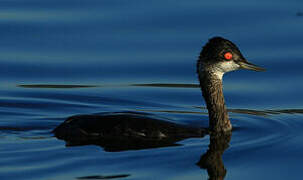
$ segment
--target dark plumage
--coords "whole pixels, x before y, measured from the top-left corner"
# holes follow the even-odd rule
[[[146,113],[126,112],[115,112],[113,113],[106,113],[91,115],[78,115],[70,117],[68,119],[53,130],[54,133],[57,138],[65,140],[69,146],[92,144],[100,145],[107,151],[117,151],[135,149],[142,149],[177,145],[176,142],[187,138],[196,137],[201,137],[206,133],[205,129],[197,127],[191,127],[174,123]]]
[[[203,61],[203,63],[210,63],[212,64],[217,62],[224,61],[224,53],[228,52],[232,52],[234,55],[234,59],[232,59],[237,61],[244,60],[245,60],[243,56],[238,48],[235,44],[228,40],[220,37],[215,37],[211,39],[210,39],[207,44],[203,47],[199,57],[198,63],[200,63],[200,61]]]

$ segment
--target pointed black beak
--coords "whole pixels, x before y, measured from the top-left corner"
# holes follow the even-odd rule
[[[238,61],[237,64],[240,65],[241,68],[244,69],[256,71],[266,71],[266,69],[253,64],[245,60],[243,61]]]

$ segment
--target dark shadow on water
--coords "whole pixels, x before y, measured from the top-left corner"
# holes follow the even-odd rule
[[[297,11],[296,16],[301,17],[303,16],[303,12],[298,12]]]
[[[100,175],[90,176],[77,177],[78,180],[91,180],[106,179],[112,179],[125,178],[130,176],[130,174],[122,174],[120,175],[116,175],[104,176]]]
[[[27,85],[18,85],[18,87],[27,88],[88,88],[97,87],[99,86],[93,85],[64,85],[48,84],[31,84]]]
[[[257,110],[241,109],[228,109],[228,112],[238,113],[243,114],[247,114],[261,116],[265,116],[281,114],[303,114],[303,109],[285,109],[269,110]]]
[[[135,86],[150,87],[166,87],[181,88],[200,88],[200,85],[198,84],[175,84],[159,83],[152,83],[148,84],[132,84],[129,86]]]

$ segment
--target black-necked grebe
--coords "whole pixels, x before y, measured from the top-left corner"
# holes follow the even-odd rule
[[[94,115],[79,115],[71,117],[54,129],[55,136],[66,141],[68,145],[93,144],[97,144],[110,151],[115,151],[131,149],[139,149],[166,146],[172,145],[176,142],[183,139],[193,137],[202,137],[208,131],[206,128],[192,127],[177,124],[156,118],[144,113],[123,112],[117,113],[106,113]],[[246,69],[258,71],[266,70],[250,63],[245,59],[238,48],[230,41],[220,37],[214,37],[204,46],[200,54],[197,64],[197,70],[199,77],[200,84],[203,96],[206,102],[209,115],[209,130],[212,132],[222,132],[231,131],[232,126],[229,120],[224,100],[222,84],[222,78],[224,73],[240,69]]]

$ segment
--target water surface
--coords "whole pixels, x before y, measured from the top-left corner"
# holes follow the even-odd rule
[[[225,179],[301,179],[301,158],[303,150],[302,118],[303,106],[302,66],[303,18],[299,15],[303,10],[303,3],[298,1],[279,1],[245,2],[236,0],[223,2],[181,1],[172,0],[138,1],[96,0],[82,1],[63,0],[59,1],[13,0],[15,1],[0,1],[0,81],[0,119],[0,179],[32,179],[108,179],[112,178],[129,179],[209,179],[208,171],[197,165],[201,157],[207,152],[210,141],[209,136],[187,139],[179,142],[182,146],[167,147],[134,151],[108,152],[96,145],[66,147],[65,142],[54,138],[51,131],[71,115],[121,111],[146,112],[179,123],[207,127],[208,117],[198,84],[195,67],[196,61],[202,46],[210,37],[219,35],[229,39],[237,44],[246,58],[252,62],[267,68],[268,72],[260,73],[240,71],[227,74],[224,78],[224,92],[231,120],[235,128],[222,157],[226,174]]]

